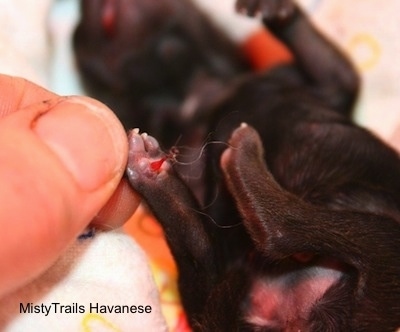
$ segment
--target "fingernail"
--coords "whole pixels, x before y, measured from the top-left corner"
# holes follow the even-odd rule
[[[50,110],[39,117],[34,124],[34,131],[59,158],[68,171],[72,174],[78,185],[85,191],[93,191],[104,185],[118,175],[122,176],[126,164],[127,148],[127,139],[125,131],[115,115],[101,103],[86,97],[73,97],[65,97],[55,104]]]

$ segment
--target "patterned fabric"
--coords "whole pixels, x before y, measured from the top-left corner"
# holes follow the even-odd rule
[[[300,0],[304,7],[309,11],[317,26],[342,48],[345,53],[349,55],[361,73],[363,84],[359,101],[356,110],[356,120],[371,129],[382,138],[390,140],[399,125],[400,117],[400,86],[399,82],[400,76],[400,67],[395,56],[400,53],[400,41],[398,37],[398,13],[400,9],[400,1],[390,0],[384,2],[376,1],[354,0],[350,2],[345,0]]]

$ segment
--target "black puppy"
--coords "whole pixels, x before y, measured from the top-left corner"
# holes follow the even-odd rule
[[[208,108],[213,96],[219,96],[220,92],[231,79],[248,70],[249,66],[241,56],[236,46],[213,25],[211,21],[194,6],[190,0],[81,0],[81,13],[82,17],[74,35],[74,47],[78,66],[88,93],[107,104],[117,115],[127,129],[139,126],[143,130],[161,138],[166,147],[170,147],[182,133],[189,132],[190,124],[195,115]]]
[[[400,326],[400,173],[400,157],[368,132],[350,122],[351,107],[357,90],[358,80],[350,64],[312,28],[300,10],[288,1],[239,1],[238,7],[251,13],[260,11],[267,26],[292,49],[297,58],[298,68],[282,68],[248,80],[232,88],[230,95],[213,110],[209,128],[216,140],[230,141],[227,149],[209,149],[209,166],[218,161],[222,170],[222,180],[218,171],[212,180],[213,168],[207,182],[209,197],[218,196],[207,214],[224,227],[217,227],[202,213],[192,193],[173,171],[167,162],[159,167],[164,157],[153,140],[134,131],[130,134],[131,145],[128,175],[133,186],[144,198],[163,226],[180,272],[180,289],[184,305],[194,330],[215,331],[252,330],[259,331],[393,331]],[[226,228],[228,224],[235,225],[239,219],[241,226]]]
[[[358,78],[349,62],[313,28],[301,11],[290,0],[238,0],[237,7],[251,15],[260,12],[266,26],[291,49],[296,58],[295,66],[278,68],[262,75],[250,77],[229,86],[218,104],[205,110],[204,118],[214,141],[226,141],[229,145],[211,145],[207,147],[206,211],[200,206],[193,192],[175,171],[172,158],[161,151],[156,140],[135,130],[130,133],[130,153],[127,172],[131,184],[144,198],[162,225],[179,269],[179,285],[183,303],[194,331],[393,331],[400,326],[400,266],[398,262],[400,251],[400,160],[397,154],[368,132],[352,123],[350,113],[358,88]]]

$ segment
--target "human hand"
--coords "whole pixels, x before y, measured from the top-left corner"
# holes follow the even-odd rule
[[[0,296],[12,291],[42,273],[61,255],[63,251],[84,229],[90,223],[102,228],[114,228],[123,224],[133,213],[140,201],[124,180],[120,181],[126,165],[128,146],[126,133],[114,114],[102,104],[87,97],[61,97],[23,79],[0,75],[0,230]]]
[[[400,153],[400,125],[399,125],[392,134],[389,140],[388,139],[388,143]]]

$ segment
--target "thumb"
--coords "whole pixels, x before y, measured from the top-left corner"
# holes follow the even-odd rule
[[[51,100],[39,103],[6,115],[0,120],[0,196],[2,201],[0,207],[0,223],[2,231],[0,237],[0,295],[17,287],[40,273],[50,266],[61,253],[87,225],[106,203],[120,182],[125,167],[127,156],[127,139],[124,129],[112,112],[99,102],[84,97],[55,97]]]

